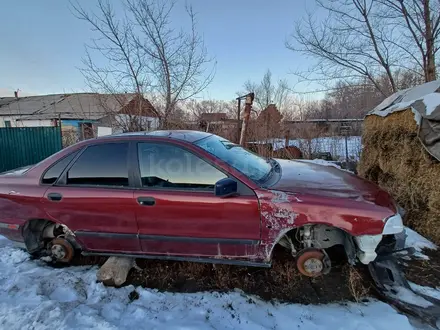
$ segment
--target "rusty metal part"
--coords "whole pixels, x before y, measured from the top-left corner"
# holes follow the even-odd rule
[[[59,262],[67,263],[71,261],[74,255],[74,249],[72,245],[68,240],[64,238],[59,237],[52,240],[50,250],[53,258],[57,260]]]
[[[328,272],[326,262],[325,263],[326,254],[321,250],[313,248],[308,248],[299,252],[297,256],[296,263],[297,267],[301,274],[310,277],[316,277]]]

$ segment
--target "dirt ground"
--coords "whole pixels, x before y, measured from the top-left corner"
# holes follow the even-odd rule
[[[408,280],[417,284],[425,286],[436,287],[440,287],[440,250],[433,250],[425,249],[422,253],[429,257],[429,260],[423,260],[414,258],[410,261],[405,261],[405,265],[403,268],[404,271]]]
[[[217,291],[224,292],[239,289],[246,293],[258,296],[265,300],[276,300],[295,303],[308,304],[323,304],[332,302],[353,301],[363,301],[365,296],[377,297],[372,285],[367,268],[362,266],[352,267],[348,266],[344,260],[337,262],[333,260],[332,271],[327,275],[313,279],[303,276],[297,272],[293,258],[281,248],[277,252],[271,268],[259,268],[184,262],[162,261],[138,259],[137,263],[142,270],[138,271],[134,269],[130,271],[127,281],[124,285],[132,285],[172,292],[186,292]],[[405,262],[403,268],[408,280],[421,285],[435,287],[439,286],[440,272],[440,251],[426,250],[425,254],[430,257],[430,260],[413,259]],[[76,265],[93,264],[102,265],[106,259],[102,257],[81,257],[75,260]]]
[[[138,259],[137,264],[143,271],[131,270],[125,285],[132,285],[172,292],[186,292],[217,291],[224,292],[239,289],[246,293],[256,295],[265,300],[271,300],[275,299],[281,301],[305,304],[322,304],[332,302],[362,300],[364,295],[371,295],[367,268],[362,267],[354,269],[342,261],[333,264],[330,274],[314,279],[303,276],[297,271],[292,256],[280,247],[271,268],[244,267],[225,265],[184,262],[162,261]],[[78,265],[91,264],[102,265],[106,259],[99,257],[81,257],[74,262]]]

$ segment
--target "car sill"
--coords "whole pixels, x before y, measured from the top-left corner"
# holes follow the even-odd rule
[[[257,267],[270,268],[272,263],[256,262],[240,260],[220,259],[213,258],[193,257],[167,256],[169,255],[156,255],[130,254],[109,253],[99,252],[83,251],[81,255],[88,256],[93,256],[124,257],[146,259],[166,260],[173,261],[182,261],[203,263],[220,264],[224,264],[240,266]]]

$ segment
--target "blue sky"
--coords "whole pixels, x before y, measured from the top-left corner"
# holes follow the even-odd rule
[[[207,99],[211,98],[228,100],[234,98],[236,92],[242,90],[243,83],[248,79],[259,81],[268,68],[272,71],[274,79],[287,78],[293,85],[296,80],[289,72],[300,67],[305,68],[309,63],[307,59],[285,48],[284,42],[293,29],[294,20],[306,13],[306,0],[276,0],[272,1],[258,0],[187,0],[198,14],[199,31],[203,34],[208,51],[217,60],[217,72],[213,82],[200,97]],[[13,90],[20,89],[20,95],[40,94],[87,91],[83,76],[79,70],[84,52],[84,43],[88,42],[94,35],[89,26],[72,15],[68,0],[16,0],[14,1],[2,1],[2,18],[0,22],[0,40],[2,40],[2,49],[0,53],[0,96],[13,95]],[[93,8],[93,0],[80,0],[86,8]],[[185,14],[181,5],[174,14],[178,17]]]

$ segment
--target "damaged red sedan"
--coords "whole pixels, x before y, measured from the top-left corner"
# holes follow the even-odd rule
[[[57,262],[69,263],[76,254],[132,257],[235,264],[239,265],[270,267],[277,243],[290,251],[301,273],[308,276],[317,276],[329,272],[331,264],[327,249],[338,245],[343,248],[350,263],[360,262],[366,264],[375,260],[381,245],[395,244],[397,236],[404,234],[402,220],[391,197],[375,185],[352,174],[332,167],[301,161],[262,158],[223,138],[209,133],[190,131],[156,131],[121,134],[84,141],[67,148],[29,168],[0,175],[0,234],[24,244],[30,254]]]

